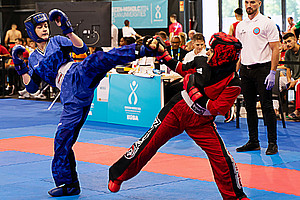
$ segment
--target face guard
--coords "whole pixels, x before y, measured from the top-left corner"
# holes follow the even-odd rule
[[[211,38],[209,42],[209,44],[214,51],[214,54],[208,63],[211,67],[219,67],[225,64],[234,62],[235,63],[238,61],[241,49],[242,49],[242,45],[238,39],[225,33],[221,32],[217,33],[215,33]]]
[[[34,41],[38,43],[48,41],[43,39],[39,37],[38,37],[35,31],[36,26],[40,23],[47,22],[49,26],[49,21],[48,17],[46,13],[39,12],[29,16],[24,22],[26,29],[27,32],[29,37]]]

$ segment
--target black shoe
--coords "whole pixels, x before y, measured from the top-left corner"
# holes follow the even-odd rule
[[[60,186],[54,188],[49,191],[48,192],[49,195],[53,197],[67,196],[71,196],[80,194],[80,188],[79,183],[74,183],[76,184],[64,184]]]
[[[242,146],[237,148],[236,151],[239,152],[252,151],[256,150],[260,150],[260,146],[259,142],[253,142],[249,141],[244,145]]]
[[[278,153],[278,148],[277,144],[273,143],[269,143],[268,147],[266,151],[266,155],[273,155]]]

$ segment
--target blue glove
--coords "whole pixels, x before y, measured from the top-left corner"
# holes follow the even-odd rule
[[[264,84],[267,84],[266,88],[267,90],[271,90],[275,84],[275,77],[276,71],[270,70],[270,72],[268,76],[266,78]]]
[[[22,53],[25,52],[25,47],[24,47],[20,45],[17,45],[13,47],[12,52],[12,57],[15,67],[16,70],[19,75],[22,75],[28,72],[28,66],[27,68],[26,64],[23,59],[19,57],[20,54],[24,54]]]
[[[66,34],[73,32],[73,29],[71,24],[66,14],[62,11],[58,9],[54,9],[49,12],[49,19],[51,22],[55,20],[55,21],[59,21],[61,22],[61,26],[60,27],[63,32],[64,35],[68,35]]]

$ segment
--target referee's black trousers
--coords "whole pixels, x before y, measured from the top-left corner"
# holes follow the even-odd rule
[[[241,87],[244,98],[247,115],[247,121],[250,141],[255,142],[259,142],[258,135],[258,118],[256,106],[257,99],[257,95],[259,95],[259,99],[261,103],[261,105],[264,121],[267,127],[268,137],[268,142],[276,144],[277,140],[277,122],[272,100],[272,90],[266,90],[266,84],[264,84],[265,80],[268,75],[270,71],[271,65],[269,61],[268,63],[260,64],[249,66],[242,65],[240,71],[241,83]]]

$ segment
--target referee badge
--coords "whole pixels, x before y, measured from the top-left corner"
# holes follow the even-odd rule
[[[257,35],[260,33],[260,29],[261,28],[257,27],[253,29],[253,32],[256,36]]]

